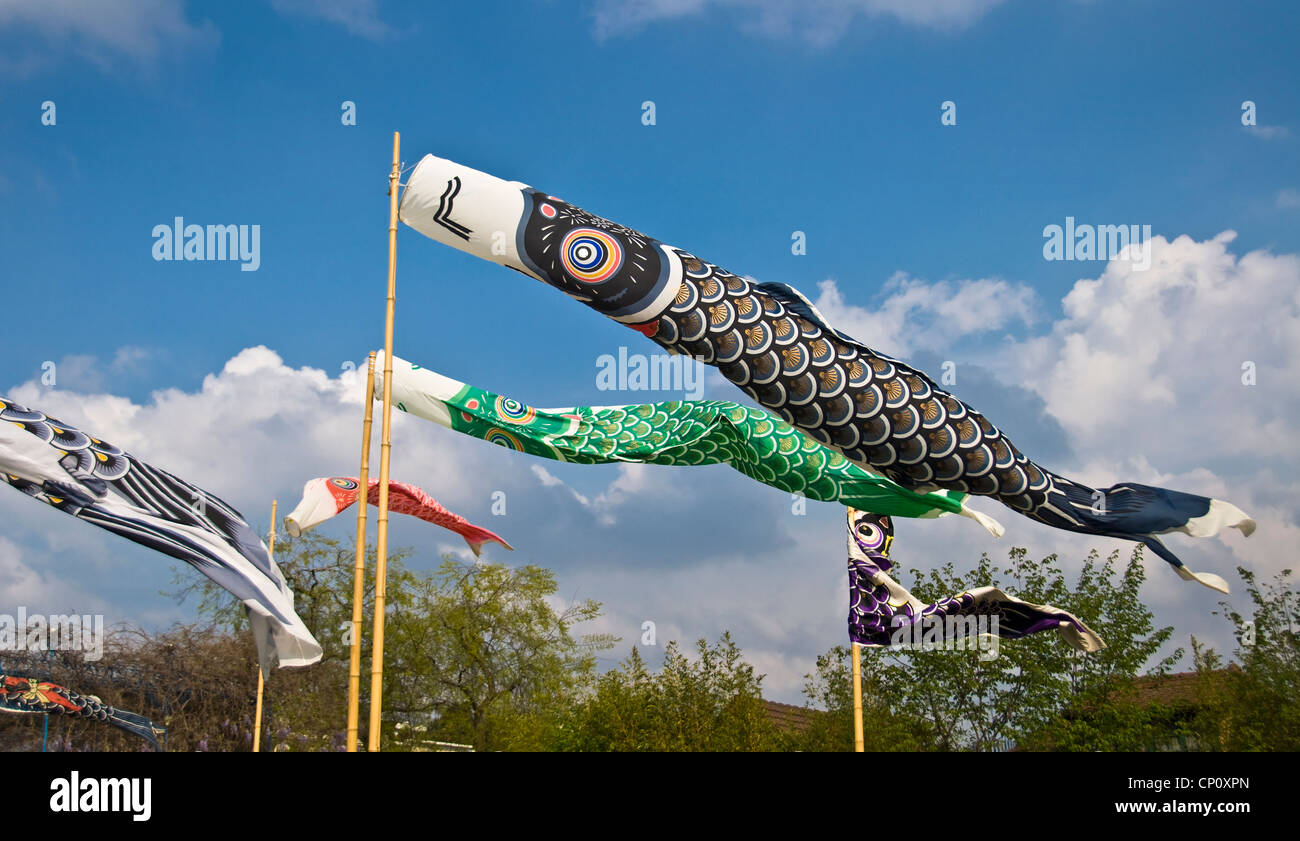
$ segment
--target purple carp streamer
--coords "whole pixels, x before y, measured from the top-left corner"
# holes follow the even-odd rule
[[[1057,608],[1024,602],[992,586],[968,590],[926,606],[892,578],[893,563],[889,557],[894,535],[890,517],[848,509],[849,635],[851,642],[871,647],[908,646],[918,642],[973,646],[971,635],[986,633],[1011,640],[1047,630],[1057,630],[1065,641],[1078,650],[1092,652],[1106,647],[1101,638],[1073,615]]]
[[[262,540],[254,533],[240,513],[214,495],[138,459],[111,444],[18,403],[0,397],[0,480],[29,496],[88,523],[185,562],[243,602],[258,647],[261,666],[267,674],[273,666],[306,666],[321,660],[322,648],[294,610],[294,596]]]
[[[110,706],[96,696],[82,695],[59,685],[27,677],[16,677],[0,673],[0,712],[15,714],[57,714],[102,721],[148,741],[155,749],[159,748],[158,737],[166,732],[165,728],[158,727],[147,717]]]
[[[942,490],[992,497],[1025,516],[1055,528],[1142,542],[1172,565],[1181,577],[1227,592],[1227,584],[1218,574],[1191,572],[1157,537],[1173,531],[1204,537],[1233,526],[1249,536],[1256,524],[1236,506],[1220,500],[1131,482],[1097,490],[1051,472],[1027,458],[988,418],[942,389],[925,374],[832,328],[807,298],[786,284],[754,282],[519,182],[509,182],[429,154],[413,170],[401,200],[400,217],[407,224],[435,240],[534,277],[651,338],[671,353],[686,354],[713,366],[750,397],[820,443],[918,493]]]

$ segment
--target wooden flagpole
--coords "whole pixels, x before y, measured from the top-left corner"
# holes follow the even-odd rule
[[[852,669],[854,716],[854,732],[855,752],[864,752],[864,742],[861,673],[861,648],[855,641],[852,645]]]
[[[253,747],[253,752],[260,752],[260,741],[262,721],[264,686],[263,672],[259,661],[257,670],[258,674],[258,682],[256,700]],[[273,500],[272,506],[269,542],[269,552],[270,558],[274,563],[275,537],[276,539],[277,500]]]
[[[347,719],[346,752],[356,752],[358,745],[359,717],[359,691],[361,671],[361,647],[364,588],[364,570],[368,508],[369,458],[373,417],[375,352],[371,350],[368,360],[363,427],[363,442],[359,477],[360,493],[357,516],[356,553],[354,572],[354,593],[351,631]]]
[[[377,533],[377,558],[370,708],[369,713],[368,751],[379,751],[382,707],[382,681],[384,650],[384,629],[386,602],[386,555],[387,549],[389,480],[394,321],[396,292],[396,239],[398,215],[398,183],[400,175],[400,133],[395,132],[393,140],[393,158],[389,191],[390,203],[388,279],[385,330],[385,350],[381,418],[381,438]]]

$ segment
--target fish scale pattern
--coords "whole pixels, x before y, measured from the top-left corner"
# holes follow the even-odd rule
[[[1056,486],[1057,477],[1030,461],[983,415],[944,390],[923,373],[855,341],[828,327],[812,305],[790,288],[776,284],[755,284],[681,251],[684,278],[672,306],[657,319],[649,336],[668,350],[694,357],[714,367],[756,401],[817,441],[839,450],[851,461],[866,465],[905,487],[920,492],[942,489],[996,498],[1020,512],[1062,528],[1078,523],[1068,496]]]

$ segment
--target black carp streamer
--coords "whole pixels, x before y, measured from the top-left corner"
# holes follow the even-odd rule
[[[693,357],[713,366],[750,397],[815,440],[841,451],[848,459],[919,493],[940,489],[991,497],[1039,523],[1070,531],[1140,541],[1171,564],[1181,576],[1227,593],[1227,583],[1217,574],[1191,572],[1156,536],[1175,531],[1205,537],[1234,526],[1249,536],[1256,523],[1230,502],[1131,482],[1095,489],[1056,474],[1029,459],[985,416],[940,387],[925,374],[833,328],[809,300],[789,285],[755,282],[517,182],[509,182],[435,156],[426,156],[412,173],[401,200],[402,221],[431,238],[534,277],[647,336],[670,352]]]

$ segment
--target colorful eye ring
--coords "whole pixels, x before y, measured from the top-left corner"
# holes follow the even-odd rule
[[[530,423],[537,416],[534,409],[510,398],[498,397],[495,402],[495,410],[502,420],[508,423],[523,425]]]
[[[617,274],[624,262],[624,248],[616,238],[607,232],[593,228],[580,228],[570,231],[560,245],[561,260],[567,273],[580,282],[593,285],[606,282]]]
[[[501,429],[493,428],[483,437],[486,441],[506,448],[512,450],[522,452],[524,448],[519,438]]]

